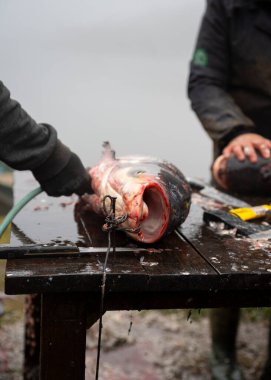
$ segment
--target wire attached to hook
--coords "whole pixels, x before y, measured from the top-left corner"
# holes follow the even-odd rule
[[[117,218],[115,217],[116,207],[116,202],[117,198],[109,195],[106,195],[103,199],[102,203],[103,205],[103,210],[106,216],[105,220],[105,224],[103,226],[103,230],[106,231],[110,231],[116,229],[117,229],[118,226],[126,221],[128,217],[127,213]],[[109,199],[110,203],[109,210],[106,205],[106,200]]]
[[[135,229],[125,228],[118,227],[128,219],[128,214],[126,213],[120,217],[116,217],[116,202],[117,198],[109,195],[107,195],[102,199],[103,210],[106,216],[105,219],[105,223],[102,228],[102,229],[108,233],[108,245],[105,260],[103,266],[103,272],[101,290],[100,316],[99,323],[98,343],[97,352],[96,369],[96,373],[95,380],[98,380],[99,374],[100,357],[101,345],[102,323],[102,319],[104,312],[104,298],[105,294],[106,272],[108,259],[111,248],[113,244],[113,252],[115,252],[115,237],[112,244],[111,239],[111,233],[117,231],[125,231],[134,233],[138,233],[141,228],[140,223]],[[109,206],[108,208],[105,201],[109,200]]]
[[[139,232],[141,228],[141,224],[140,224],[135,228],[133,228],[119,227],[119,225],[125,222],[128,218],[128,214],[126,213],[119,217],[115,217],[116,207],[116,202],[117,198],[109,195],[106,195],[103,199],[102,204],[103,202],[103,210],[106,216],[105,221],[106,222],[103,226],[103,230],[106,231],[113,230],[137,233]],[[109,199],[110,203],[109,210],[106,205],[106,200]]]
[[[98,380],[99,374],[100,355],[101,347],[102,322],[102,318],[104,313],[104,297],[105,293],[106,273],[107,264],[109,255],[111,248],[111,234],[117,227],[120,224],[127,220],[127,214],[124,215],[118,218],[115,217],[116,201],[117,198],[109,195],[106,195],[103,199],[102,203],[104,212],[106,216],[105,220],[105,224],[103,226],[103,230],[108,233],[108,245],[105,260],[103,266],[103,272],[101,290],[100,316],[99,322],[98,345],[97,352],[96,369],[96,373],[95,380]],[[109,199],[110,201],[109,210],[106,206],[106,200]],[[113,250],[115,253],[115,238],[113,244]]]

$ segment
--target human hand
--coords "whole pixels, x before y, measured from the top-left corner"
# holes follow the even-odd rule
[[[47,179],[46,180],[39,176],[39,173],[36,169],[35,173],[35,177],[39,182],[42,188],[48,195],[57,197],[62,195],[67,196],[71,195],[74,193],[80,196],[86,193],[93,193],[91,186],[91,179],[88,172],[84,167],[79,157],[74,153],[72,153],[70,159],[65,167],[58,173],[52,177]]]
[[[211,169],[212,173],[212,176],[216,184],[220,186],[222,188],[227,190],[228,188],[227,162],[227,158],[223,155],[219,155],[221,156],[217,157],[213,164]]]
[[[228,159],[231,154],[234,154],[238,160],[243,161],[246,157],[253,163],[257,162],[257,156],[256,149],[260,153],[263,158],[270,158],[271,140],[267,139],[260,135],[253,133],[246,133],[238,136],[231,140],[229,144],[224,148],[223,152],[223,156]]]

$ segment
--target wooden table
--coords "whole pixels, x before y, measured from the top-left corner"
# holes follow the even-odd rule
[[[237,239],[228,235],[220,235],[205,225],[202,219],[203,209],[194,203],[188,218],[182,227],[163,240],[150,246],[137,244],[122,233],[116,235],[116,252],[109,257],[106,282],[105,303],[105,310],[134,310],[151,309],[267,306],[271,306],[271,254],[268,246],[258,248],[247,239]],[[6,294],[41,294],[40,380],[84,379],[86,328],[90,327],[99,317],[102,271],[107,245],[107,234],[100,229],[104,221],[92,215],[82,214],[76,223],[74,216],[74,202],[67,203],[67,198],[52,199],[43,194],[30,204],[16,217],[10,245],[19,245],[33,243],[44,243],[51,244],[74,243],[82,247],[99,248],[97,252],[84,257],[46,258],[8,260],[6,268],[5,288]],[[30,191],[33,187],[32,179],[17,175],[16,189],[20,189],[20,194]]]

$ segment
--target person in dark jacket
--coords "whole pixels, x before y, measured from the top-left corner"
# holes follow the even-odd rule
[[[242,161],[247,157],[252,163],[257,161],[257,154],[265,158],[270,158],[271,137],[271,0],[208,0],[206,10],[203,17],[190,69],[188,88],[188,93],[192,106],[203,126],[213,142],[213,152],[214,160],[221,155],[227,157],[233,155]],[[212,378],[218,380],[235,380],[244,378],[236,363],[235,345],[240,313],[239,309],[216,309],[211,312],[212,354]],[[261,380],[271,379],[271,340],[270,338],[268,358]]]
[[[56,130],[51,126],[47,124],[38,124],[27,114],[18,102],[10,98],[10,92],[0,80],[0,160],[14,169],[19,170],[30,170],[40,184],[42,189],[49,195],[53,196],[70,195],[73,193],[80,195],[93,192],[91,186],[91,180],[79,157],[74,153],[58,139]]]

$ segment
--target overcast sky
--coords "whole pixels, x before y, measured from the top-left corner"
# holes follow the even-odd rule
[[[104,140],[110,140],[118,155],[139,154],[158,156],[173,162],[188,176],[208,176],[211,157],[211,143],[190,108],[186,93],[187,75],[198,29],[205,6],[205,0],[22,0],[0,0],[0,13],[1,79],[7,86],[12,94],[37,121],[50,123],[56,127],[62,140],[80,155],[86,165],[94,165],[100,157],[101,145]]]

